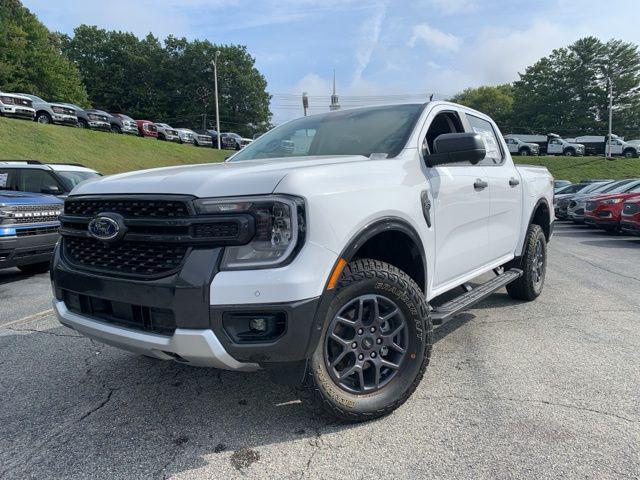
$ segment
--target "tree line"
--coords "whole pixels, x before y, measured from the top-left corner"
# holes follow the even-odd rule
[[[217,62],[221,130],[248,135],[268,128],[271,116],[269,108],[270,96],[266,91],[267,81],[256,68],[254,59],[242,45],[215,45],[210,42],[170,36],[163,41],[150,34],[141,39],[130,33],[100,29],[94,26],[81,25],[70,35],[52,33],[18,0],[0,0],[0,88],[7,91],[19,91],[36,94],[50,101],[73,102],[85,107],[90,105],[110,112],[122,112],[136,118],[168,123],[176,127],[212,127],[215,121],[213,60]]]
[[[567,137],[582,134],[605,135],[608,131],[609,81],[613,92],[613,132],[621,136],[640,137],[640,55],[637,45],[619,40],[602,41],[592,36],[583,38],[564,48],[559,48],[526,69],[515,82],[508,84],[467,89],[454,96],[451,100],[485,112],[496,120],[503,133],[556,133]]]

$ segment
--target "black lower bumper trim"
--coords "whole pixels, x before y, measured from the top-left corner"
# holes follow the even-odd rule
[[[314,321],[320,299],[316,298],[290,303],[284,303],[249,305],[211,306],[210,311],[211,327],[227,352],[237,360],[243,362],[257,363],[288,362],[298,361],[308,358],[315,345],[312,340],[314,336]],[[225,329],[223,323],[224,316],[229,314],[264,315],[283,314],[286,322],[284,333],[272,342],[240,343],[233,341],[229,333]]]
[[[58,239],[58,233],[19,237],[0,238],[0,268],[7,268],[46,262],[50,261],[55,246]]]

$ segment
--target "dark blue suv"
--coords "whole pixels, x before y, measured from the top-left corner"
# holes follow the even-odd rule
[[[60,224],[58,218],[63,209],[63,202],[56,196],[6,190],[0,190],[0,268],[17,267],[25,273],[45,273],[48,269],[50,259],[58,238],[58,231]]]

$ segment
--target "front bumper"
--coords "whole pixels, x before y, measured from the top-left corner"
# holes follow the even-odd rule
[[[0,107],[0,114],[10,117],[32,120],[35,118],[35,110],[31,108],[20,106],[14,106],[4,105]]]
[[[54,248],[59,237],[57,233],[48,233],[44,235],[0,237],[0,268],[7,268],[25,265],[47,262],[51,259]]]
[[[626,233],[629,234],[640,236],[640,222],[629,221],[627,220],[622,220],[620,224],[621,230]]]
[[[199,366],[248,371],[283,363],[298,362],[308,358],[316,345],[320,330],[317,318],[320,302],[319,298],[281,303],[238,303],[229,297],[226,304],[213,304],[209,296],[215,291],[211,280],[231,272],[217,273],[222,248],[195,249],[188,255],[180,271],[169,276],[151,280],[137,280],[78,270],[65,261],[58,247],[54,255],[51,277],[55,296],[54,307],[61,323],[91,338],[126,350],[159,358]],[[242,317],[276,316],[285,322],[278,334],[265,340],[239,339],[227,322]],[[244,285],[243,291],[250,289],[251,285]]]
[[[122,132],[126,134],[131,134],[138,135],[139,133],[137,126],[131,126],[123,125],[122,128]]]
[[[56,300],[53,305],[60,323],[94,340],[132,352],[149,356],[164,360],[174,360],[196,366],[242,371],[252,371],[259,368],[257,364],[243,363],[239,362],[229,355],[211,329],[176,329],[172,336],[166,336],[138,331],[131,329],[113,325],[73,313],[67,307],[63,301]]]
[[[78,122],[78,121],[77,117],[70,115],[61,114],[57,114],[53,113],[52,119],[53,123],[67,125],[71,125],[76,126]]]
[[[110,123],[106,122],[96,121],[89,121],[88,124],[91,129],[105,131],[110,131],[111,127]]]

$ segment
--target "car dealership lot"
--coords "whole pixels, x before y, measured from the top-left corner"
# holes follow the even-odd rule
[[[545,293],[534,303],[514,303],[503,290],[438,330],[431,365],[415,395],[395,413],[379,421],[357,425],[343,425],[314,416],[290,389],[271,383],[265,374],[243,374],[191,368],[136,356],[90,341],[59,325],[49,312],[50,289],[47,275],[27,277],[14,270],[0,271],[0,353],[0,389],[4,406],[0,414],[0,478],[265,478],[549,478],[638,478],[640,466],[640,238],[613,236],[581,226],[558,224],[551,246]]]

